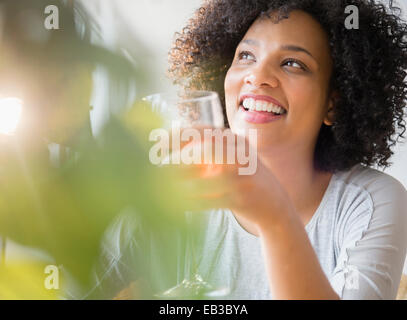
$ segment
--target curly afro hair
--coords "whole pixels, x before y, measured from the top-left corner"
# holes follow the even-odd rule
[[[376,165],[385,168],[391,165],[388,161],[393,153],[392,148],[405,134],[404,108],[407,100],[406,70],[407,66],[407,25],[401,18],[401,11],[389,0],[388,7],[373,0],[210,0],[204,2],[181,32],[176,34],[174,44],[169,53],[169,75],[176,84],[188,89],[218,91],[224,107],[224,82],[226,74],[233,60],[235,49],[251,25],[259,16],[277,12],[277,22],[288,17],[292,10],[301,10],[308,13],[322,25],[329,38],[332,58],[334,65],[331,81],[331,90],[336,90],[340,97],[335,106],[335,123],[331,126],[322,125],[315,149],[315,167],[321,170],[333,172],[341,170],[346,170],[359,163],[368,166]],[[349,14],[344,12],[347,5],[356,5],[359,10],[359,29],[348,30],[344,23]]]

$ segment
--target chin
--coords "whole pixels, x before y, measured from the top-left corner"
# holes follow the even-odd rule
[[[281,141],[283,141],[281,137],[274,132],[272,132],[268,129],[263,128],[259,128],[259,126],[253,125],[231,125],[230,128],[233,133],[239,136],[244,136],[250,141],[252,145],[256,144],[257,149],[259,152],[269,150],[271,149],[281,147]],[[253,135],[250,135],[249,129],[254,129],[257,133],[255,139],[253,139]]]

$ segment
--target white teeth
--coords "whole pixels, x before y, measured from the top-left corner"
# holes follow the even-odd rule
[[[251,98],[249,99],[245,99],[243,102],[243,106],[247,109],[252,110],[256,110],[255,101],[255,100]]]
[[[249,99],[244,99],[243,103],[243,107],[247,109],[250,109],[249,104],[248,106]]]
[[[250,110],[254,111],[255,109],[256,111],[256,104],[254,100],[255,99],[251,99],[250,106]]]
[[[243,100],[243,106],[247,109],[254,111],[258,111],[271,112],[278,114],[282,114],[285,113],[285,109],[274,104],[266,101],[257,101],[252,98],[248,98]]]
[[[268,107],[268,103],[267,102],[263,102],[262,105],[262,111],[265,111],[266,112]]]
[[[277,106],[276,111],[275,112],[279,114],[285,113],[283,112],[286,111],[282,108]]]

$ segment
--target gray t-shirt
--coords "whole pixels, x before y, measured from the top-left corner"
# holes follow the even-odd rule
[[[358,165],[347,171],[334,174],[318,208],[305,228],[311,243],[317,255],[323,270],[337,294],[343,299],[394,299],[397,293],[406,253],[407,241],[407,192],[399,182],[388,175],[371,168]],[[260,238],[248,233],[238,222],[230,210],[218,209],[206,213],[207,228],[204,236],[201,240],[202,250],[200,257],[199,272],[207,281],[224,285],[231,289],[228,299],[272,299],[263,257]]]
[[[407,192],[397,180],[382,172],[357,164],[350,170],[334,174],[318,208],[305,228],[322,267],[333,288],[342,299],[394,299],[397,293],[406,253],[407,241]],[[202,226],[201,233],[194,234],[194,241],[198,245],[195,253],[199,273],[206,281],[219,287],[225,286],[230,289],[230,295],[221,299],[272,299],[263,257],[260,239],[242,228],[230,210],[215,209],[210,211],[188,214],[189,218]],[[131,221],[132,217],[126,216],[111,227],[103,244],[103,263],[96,274],[96,283],[93,289],[82,297],[111,298],[134,279],[134,271],[140,256],[136,254],[142,243],[139,236],[142,229]],[[149,252],[153,267],[160,264],[159,260],[154,260],[154,246],[147,248],[153,242],[149,240],[144,252]],[[178,268],[186,262],[180,258]],[[160,273],[157,269],[154,278],[159,277]],[[138,235],[133,230],[139,230]]]

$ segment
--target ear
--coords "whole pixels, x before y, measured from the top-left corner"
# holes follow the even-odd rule
[[[330,95],[329,101],[328,102],[328,106],[326,114],[324,118],[323,123],[328,126],[332,126],[335,118],[335,115],[334,110],[338,100],[339,100],[339,94],[337,91],[333,91]]]

